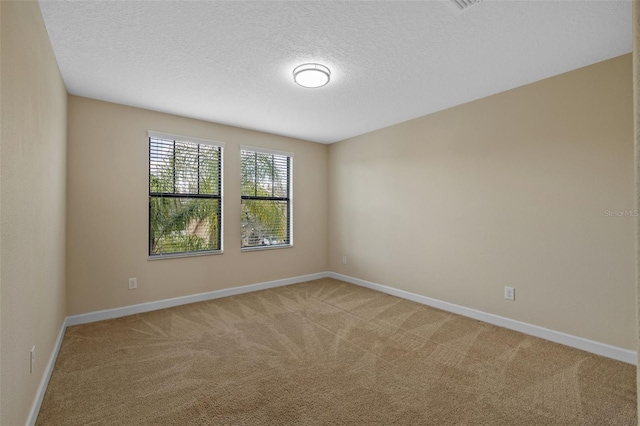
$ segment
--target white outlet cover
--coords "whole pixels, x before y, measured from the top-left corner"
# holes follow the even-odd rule
[[[505,299],[510,300],[515,300],[515,289],[512,287],[505,287],[504,290],[504,295]]]
[[[33,373],[34,368],[35,364],[35,350],[36,348],[34,344],[30,352],[30,374]]]
[[[136,289],[137,287],[137,278],[129,278],[129,289]]]

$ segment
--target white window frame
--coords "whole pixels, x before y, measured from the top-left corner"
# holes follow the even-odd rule
[[[283,151],[260,147],[245,145],[241,145],[239,150],[241,159],[241,151],[251,151],[259,153],[285,156],[289,158],[288,183],[288,209],[287,213],[288,217],[288,230],[289,242],[286,244],[270,245],[266,245],[250,247],[242,247],[242,241],[241,244],[241,251],[243,252],[280,249],[287,248],[292,248],[294,239],[293,208],[294,203],[293,190],[294,153],[292,152]],[[242,189],[240,198],[242,203],[243,196]],[[242,165],[240,165],[241,171],[242,174]]]
[[[149,130],[147,133],[147,145],[150,149],[150,138],[154,139],[169,140],[214,146],[220,148],[219,185],[220,215],[220,227],[219,231],[220,239],[220,248],[216,250],[199,251],[151,255],[149,246],[151,236],[148,228],[147,243],[147,250],[148,260],[157,260],[173,258],[191,257],[223,254],[224,250],[224,155],[224,148],[226,144],[223,142],[197,138],[193,137],[174,134]],[[150,210],[147,208],[147,225],[149,229],[151,225]],[[150,161],[149,156],[147,167],[149,167]],[[150,191],[148,191],[149,196],[150,198]]]

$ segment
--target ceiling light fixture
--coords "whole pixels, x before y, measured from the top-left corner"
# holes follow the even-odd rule
[[[326,85],[330,79],[331,71],[325,66],[315,63],[308,63],[296,67],[293,71],[294,81],[299,85],[306,88],[317,88]]]

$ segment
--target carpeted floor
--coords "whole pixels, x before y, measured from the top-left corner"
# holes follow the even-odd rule
[[[324,279],[305,283],[68,328],[36,424],[44,425],[317,425],[636,425],[636,367],[338,281]]]

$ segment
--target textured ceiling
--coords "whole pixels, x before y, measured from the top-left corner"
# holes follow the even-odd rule
[[[331,143],[627,53],[631,51],[631,1],[483,1],[460,13],[447,1],[299,1],[39,1],[65,83],[71,94],[325,143]],[[304,89],[292,82],[292,68],[304,62],[321,62],[332,70],[332,81],[321,89]]]

